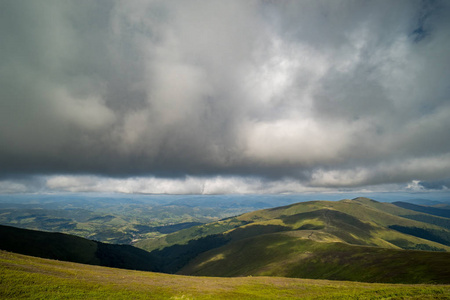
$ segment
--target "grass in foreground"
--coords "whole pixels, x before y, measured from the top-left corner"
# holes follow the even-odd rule
[[[295,298],[310,299],[450,299],[450,285],[412,285],[374,284],[350,282],[263,277],[219,278],[207,277],[195,277],[171,275],[109,268],[43,259],[0,251],[0,298],[5,299],[25,298],[30,299],[291,299]]]

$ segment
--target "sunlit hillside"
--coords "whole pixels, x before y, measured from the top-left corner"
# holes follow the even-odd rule
[[[394,298],[409,299],[445,299],[450,293],[450,285],[417,285],[373,284],[350,282],[296,279],[271,277],[251,277],[229,278],[195,277],[126,270],[94,266],[37,258],[0,251],[0,299],[15,299],[19,298],[34,299],[276,299],[390,299]]]

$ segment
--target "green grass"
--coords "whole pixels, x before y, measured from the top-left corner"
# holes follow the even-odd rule
[[[450,231],[441,227],[404,218],[395,214],[402,214],[409,211],[387,203],[381,203],[365,198],[358,198],[354,200],[328,201],[312,201],[247,213],[240,216],[179,231],[168,235],[162,240],[148,240],[135,245],[148,250],[159,249],[152,252],[163,263],[153,270],[170,273],[177,273],[213,276],[232,276],[263,275],[376,282],[415,283],[435,282],[449,283],[450,273],[443,267],[450,265],[450,253],[436,254],[425,252],[402,252],[400,249],[450,252],[450,246],[447,242],[443,243],[429,233],[437,233],[447,241]],[[420,231],[416,236],[393,229],[400,228],[414,228]],[[404,258],[409,255],[414,256],[416,262],[409,264]],[[393,273],[389,276],[383,276],[386,267]],[[307,252],[316,252],[312,255],[297,255]],[[280,238],[285,244],[276,244]]]
[[[328,201],[313,201],[294,204],[282,207],[260,210],[244,214],[237,217],[194,227],[176,232],[159,239],[149,239],[138,242],[135,246],[148,251],[176,245],[186,244],[191,240],[197,239],[214,234],[223,234],[231,237],[235,241],[239,236],[248,237],[257,235],[259,230],[261,234],[268,233],[264,228],[275,232],[275,226],[279,226],[277,231],[296,230],[309,230],[313,229],[332,234],[338,239],[351,244],[375,246],[391,248],[400,248],[399,244],[391,244],[389,240],[400,239],[408,241],[406,249],[425,246],[429,249],[436,249],[450,251],[450,247],[434,241],[405,234],[389,228],[391,226],[398,226],[420,228],[427,230],[437,230],[450,235],[450,231],[438,226],[405,218],[398,215],[409,213],[419,216],[425,215],[418,212],[410,211],[388,203],[381,203],[365,198],[358,198],[354,200]]]
[[[429,236],[420,235],[414,236],[389,228],[395,225],[407,228],[418,228],[424,232],[439,232],[444,238],[450,231],[440,227],[415,221],[397,216],[408,210],[396,207],[394,214],[388,213],[391,205],[376,202],[368,199],[333,201],[312,201],[271,209],[257,211],[211,223],[185,229],[166,235],[163,239],[150,240],[136,244],[149,250],[155,249],[148,258],[142,256],[134,250],[113,245],[102,245],[88,253],[82,246],[81,250],[69,247],[76,254],[91,257],[94,250],[95,257],[116,263],[119,256],[111,257],[110,253],[126,254],[128,258],[124,261],[138,266],[131,269],[149,270],[170,273],[182,272],[187,275],[232,276],[278,276],[302,278],[398,283],[450,283],[450,274],[448,268],[450,264],[450,253],[442,253],[423,251],[403,251],[399,248],[441,251],[449,251],[450,246],[430,240]],[[125,267],[117,264],[93,262],[97,264],[119,267]],[[145,264],[149,264],[149,268],[140,268]],[[70,260],[85,263],[85,260]],[[34,249],[31,245],[26,249]]]
[[[202,254],[181,269],[180,274],[207,276],[244,276],[253,275],[319,279],[328,279],[373,282],[404,283],[450,283],[450,253],[422,251],[411,251],[376,247],[358,246],[333,242],[317,242],[307,237],[298,237],[291,232],[262,235],[230,243],[222,247],[211,250]]]
[[[450,285],[417,285],[373,284],[353,282],[266,277],[216,278],[170,275],[147,272],[124,270],[42,259],[0,251],[0,298],[5,299],[293,299],[297,298],[306,299],[449,299],[450,291]]]
[[[232,229],[239,227],[248,223],[244,221],[240,221],[235,218],[228,218],[228,219],[216,222],[200,225],[185,229],[169,234],[165,236],[154,239],[145,239],[138,241],[133,245],[137,247],[145,250],[150,251],[174,245],[187,244],[191,240],[216,234],[225,232]]]

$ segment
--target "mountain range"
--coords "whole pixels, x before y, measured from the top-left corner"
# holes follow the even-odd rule
[[[233,277],[252,276],[263,276],[393,283],[429,283],[450,284],[450,219],[446,217],[447,207],[429,207],[399,203],[384,203],[365,198],[356,198],[337,201],[309,201],[273,208],[259,210],[205,224],[201,224],[166,234],[156,238],[140,240],[132,245],[118,245],[102,243],[64,234],[28,230],[5,226],[0,226],[1,249],[29,255],[96,265],[195,276]]]

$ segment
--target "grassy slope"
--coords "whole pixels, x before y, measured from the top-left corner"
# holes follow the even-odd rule
[[[447,299],[450,292],[450,285],[415,285],[369,284],[365,283],[266,277],[222,278],[193,277],[161,274],[109,268],[56,261],[32,257],[0,251],[0,298],[5,299],[19,298],[36,299],[190,299],[289,299],[297,298],[308,299],[390,299],[394,298],[409,299]]]
[[[97,242],[78,237],[60,233],[53,233],[23,229],[7,226],[0,225],[0,249],[41,257],[82,263],[96,265],[109,266],[129,269],[146,270],[152,270],[152,256],[147,252],[137,248],[127,245],[116,245]]]
[[[184,244],[188,243],[191,239],[196,239],[210,235],[222,233],[228,230],[236,228],[246,224],[246,221],[241,221],[235,218],[229,218],[215,222],[192,227],[175,232],[159,238],[153,239],[144,239],[137,242],[133,245],[139,248],[149,251],[162,248],[173,245],[178,244]]]
[[[403,226],[407,228],[423,228],[429,230],[446,230],[440,227],[400,217],[395,214],[412,213],[424,215],[416,212],[412,212],[387,203],[381,203],[368,199],[361,198],[354,200],[345,200],[336,202],[326,201],[314,201],[301,203],[270,209],[256,211],[222,221],[194,227],[168,235],[162,240],[148,240],[135,245],[149,251],[159,247],[164,249],[153,252],[159,258],[158,261],[170,261],[169,265],[159,266],[157,270],[174,274],[199,254],[234,241],[266,233],[280,232],[293,230],[297,232],[313,229],[317,232],[327,234],[330,240],[357,245],[375,246],[396,249],[412,249],[442,251],[450,251],[450,247],[437,242],[403,233],[388,227],[394,225]]]
[[[278,218],[283,215],[292,215],[300,213],[308,212],[320,209],[330,209],[339,211],[355,217],[361,221],[380,226],[400,225],[403,226],[415,226],[427,228],[438,228],[435,226],[404,218],[400,215],[417,214],[422,214],[422,213],[409,210],[398,207],[392,204],[379,202],[365,198],[359,198],[352,200],[330,201],[314,201],[289,205],[287,206],[253,212],[241,215],[239,219],[269,219]]]
[[[181,274],[208,276],[246,276],[250,275],[267,276],[277,276],[318,279],[346,280],[372,282],[409,283],[450,283],[450,253],[442,252],[438,253],[425,251],[412,251],[362,246],[357,246],[335,242],[324,242],[329,236],[315,237],[319,242],[312,239],[316,232],[312,230],[307,236],[292,232],[263,235],[230,243],[225,246],[203,253],[180,271]],[[311,238],[308,237],[312,233]]]
[[[421,217],[426,217],[430,221],[429,224],[437,224],[442,227],[450,229],[448,225],[450,220],[446,217],[448,209],[444,209],[434,208],[438,211],[443,215],[438,215],[432,213],[437,211],[427,211],[426,207],[412,204],[408,203],[403,203],[404,205],[397,205],[403,202],[391,203],[387,203],[379,202],[366,198],[361,197],[353,200],[352,201],[358,202],[364,205],[372,207],[381,211],[401,217],[405,217],[409,219],[416,220]],[[424,222],[422,219],[418,221]],[[448,226],[443,226],[443,224],[446,225]]]
[[[437,230],[448,233],[444,228],[401,217],[396,214],[415,213],[389,204],[381,203],[368,199],[360,198],[353,200],[345,200],[336,202],[322,201],[313,201],[247,213],[237,217],[184,230],[166,236],[163,245],[167,247],[151,253],[158,256],[161,261],[171,261],[170,265],[161,266],[160,271],[174,273],[180,270],[185,274],[196,274],[220,276],[264,275],[353,280],[399,282],[448,282],[450,275],[441,267],[450,265],[450,257],[448,253],[440,254],[429,252],[398,252],[398,248],[443,251],[449,251],[450,247],[437,242],[403,233],[389,228],[395,225],[404,228],[421,228],[425,230]],[[260,249],[273,249],[273,255],[257,256]],[[393,272],[392,278],[382,276],[384,264]],[[313,252],[322,249],[318,256],[310,255],[304,257],[298,253]],[[406,254],[414,256],[415,263],[411,265],[404,258]],[[274,238],[291,239],[289,242],[278,244],[273,241]],[[363,272],[368,265],[365,261],[367,257],[373,266],[370,272]],[[306,263],[316,272],[312,272],[299,266]],[[335,254],[345,248],[346,257]],[[348,245],[373,246],[380,248],[352,247]],[[396,271],[401,265],[405,264],[403,273]],[[306,244],[305,239],[319,242],[315,244]],[[270,233],[288,233],[281,235],[265,235]],[[353,265],[347,263],[345,257],[349,258]]]
[[[388,227],[393,226],[414,227],[435,230],[446,230],[441,227],[401,217],[403,215],[429,216],[425,214],[404,209],[391,204],[378,202],[364,198],[359,198],[354,200],[330,201],[316,201],[306,202],[275,208],[256,211],[244,214],[237,217],[190,228],[173,233],[159,239],[142,240],[134,246],[150,251],[178,244],[185,244],[194,239],[198,239],[209,235],[225,233],[239,230],[253,226],[260,226],[275,225],[289,227],[283,230],[309,229],[314,228],[333,234],[343,241],[353,244],[368,245],[392,248],[413,248],[417,245],[427,245],[429,249],[442,249],[450,252],[450,247],[445,245],[399,232]],[[291,219],[286,220],[290,215]]]

